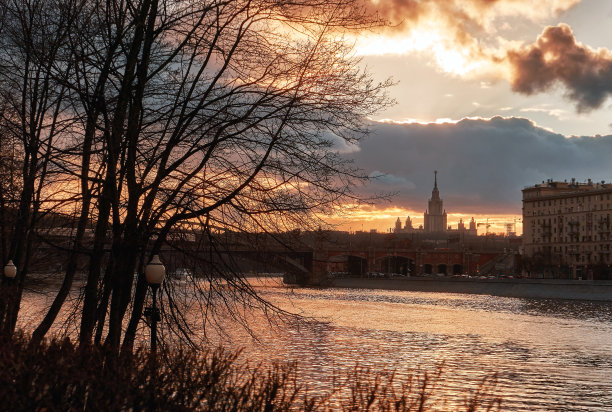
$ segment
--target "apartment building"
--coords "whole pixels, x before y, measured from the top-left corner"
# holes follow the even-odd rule
[[[574,180],[561,182],[549,180],[523,190],[523,238],[524,254],[527,266],[543,272],[545,276],[591,279],[612,277],[610,266],[612,262],[611,256],[610,219],[612,212],[612,183],[601,182],[595,183],[589,179],[587,183],[580,183]]]

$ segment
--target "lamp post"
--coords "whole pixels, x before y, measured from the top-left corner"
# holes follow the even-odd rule
[[[4,274],[6,278],[11,279],[15,278],[15,277],[17,273],[17,269],[12,260],[9,260],[7,264],[5,265],[4,270]]]
[[[145,309],[145,316],[151,321],[151,351],[155,353],[157,348],[157,322],[161,319],[159,310],[157,306],[157,292],[165,277],[166,271],[164,266],[160,260],[158,255],[154,255],[149,263],[145,268],[145,276],[148,283],[151,288],[153,297],[152,306]]]
[[[4,266],[3,271],[4,276],[6,279],[6,293],[2,293],[2,305],[6,311],[6,316],[7,322],[4,326],[8,332],[12,328],[13,316],[13,307],[15,294],[15,290],[14,279],[17,273],[17,269],[15,265],[12,260],[9,260],[7,264]]]

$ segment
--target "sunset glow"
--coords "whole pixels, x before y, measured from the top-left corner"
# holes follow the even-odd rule
[[[342,224],[342,228],[388,230],[397,218],[409,215],[419,224],[431,192],[433,170],[440,170],[440,194],[444,199],[450,225],[455,225],[460,217],[473,215],[480,222],[489,218],[492,232],[505,232],[507,224],[521,217],[521,188],[548,180],[612,180],[612,169],[604,159],[610,148],[609,98],[612,93],[612,4],[604,1],[548,0],[535,3],[519,0],[402,2],[374,1],[377,11],[391,22],[391,27],[355,35],[356,52],[368,69],[382,78],[389,76],[399,83],[390,92],[398,104],[377,115],[369,137],[350,156],[368,172],[385,176],[371,182],[367,194],[394,193],[390,205],[378,204],[370,209],[364,208]],[[517,223],[517,233],[523,231]]]
[[[449,33],[442,33],[438,29],[414,29],[405,35],[375,35],[362,37],[357,41],[356,50],[357,55],[362,56],[407,55],[415,53],[431,59],[432,63],[436,68],[444,73],[456,76],[470,76],[474,75],[481,76],[485,74],[491,76],[500,76],[504,70],[504,66],[493,61],[489,58],[477,55],[478,51],[461,44],[455,44],[449,37]]]
[[[553,0],[121,1],[22,1],[4,1],[0,6],[0,89],[3,100],[0,127],[0,253],[3,269],[0,291],[0,369],[4,377],[3,410],[315,410],[525,411],[532,410],[604,411],[612,404],[612,132],[612,0]]]
[[[418,227],[423,224],[423,211],[410,210],[397,207],[391,207],[378,209],[376,208],[363,206],[358,208],[349,215],[342,218],[335,218],[330,221],[338,230],[353,232],[360,231],[370,232],[371,230],[375,230],[380,233],[388,233],[394,226],[398,217],[403,224],[407,216],[410,216],[414,227]],[[507,229],[507,225],[511,225],[518,236],[522,234],[521,214],[493,214],[489,215],[481,214],[453,213],[448,215],[448,225],[455,229],[461,218],[466,225],[473,217],[478,225],[478,234],[483,235],[487,233],[496,234],[506,234]],[[488,221],[489,228],[486,227]]]

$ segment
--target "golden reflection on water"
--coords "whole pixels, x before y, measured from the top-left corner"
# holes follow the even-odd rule
[[[395,368],[399,377],[407,377],[419,370],[434,371],[438,365],[445,365],[438,392],[447,402],[443,410],[452,410],[454,405],[461,405],[467,392],[476,388],[484,376],[498,374],[497,394],[504,399],[504,410],[562,410],[603,411],[612,409],[612,303],[505,298],[482,295],[450,294],[378,290],[285,288],[278,278],[251,279],[254,288],[264,297],[285,310],[314,318],[313,322],[270,323],[260,311],[248,311],[246,315],[254,337],[229,318],[222,321],[223,331],[208,327],[206,344],[221,344],[235,349],[244,348],[243,357],[254,364],[276,361],[295,361],[299,363],[300,378],[315,391],[329,389],[333,379],[358,365],[376,371]],[[40,295],[29,295],[25,305],[32,314],[44,306]],[[193,321],[201,318],[199,307],[186,292],[183,303],[192,305],[190,315]],[[147,330],[143,328],[142,337],[146,340]],[[161,323],[162,331],[169,326]]]
[[[569,319],[555,319],[553,323],[548,317],[510,313],[495,313],[482,309],[466,309],[444,306],[443,302],[447,299],[457,300],[457,295],[441,294],[429,294],[443,304],[411,304],[379,302],[360,302],[356,305],[354,301],[326,299],[322,306],[321,301],[310,298],[295,297],[290,300],[277,295],[270,299],[285,310],[294,311],[298,309],[302,314],[329,321],[332,325],[353,328],[372,329],[401,332],[425,333],[451,335],[477,335],[486,341],[503,342],[510,340],[525,341],[538,345],[547,345],[553,337],[557,345],[578,348],[588,345],[592,348],[598,347],[605,348],[610,340],[610,330],[601,328],[597,325],[585,325],[584,321]],[[367,291],[373,295],[391,296],[395,293],[429,295],[421,292],[391,292]],[[460,295],[459,299],[475,299],[470,295]],[[500,299],[495,296],[488,299]],[[583,333],[586,327],[588,333]]]
[[[297,332],[290,328],[281,333],[271,334],[259,345],[247,347],[249,352],[257,347],[254,357],[297,360],[305,367],[310,380],[316,382],[338,370],[349,369],[356,363],[373,369],[394,368],[405,377],[418,369],[431,370],[443,362],[445,370],[441,386],[452,404],[459,404],[467,390],[474,390],[484,375],[498,373],[498,392],[504,399],[504,410],[612,410],[612,303],[505,298],[482,295],[448,294],[396,291],[337,289],[302,289],[288,290],[269,283],[258,287],[261,293],[281,308],[325,321]]]

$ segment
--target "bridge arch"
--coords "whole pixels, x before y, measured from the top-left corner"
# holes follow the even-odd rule
[[[415,274],[415,260],[409,257],[398,255],[389,255],[385,256],[379,257],[374,261],[374,266],[376,271],[388,274],[394,273],[395,274],[399,274],[405,276]]]
[[[366,274],[369,270],[367,258],[358,255],[347,253],[349,254],[336,254],[328,258],[328,264],[327,262],[328,272],[345,274],[351,276],[361,276]]]

